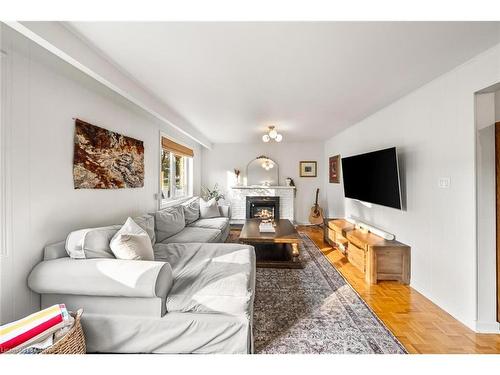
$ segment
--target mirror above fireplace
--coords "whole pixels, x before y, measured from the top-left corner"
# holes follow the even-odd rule
[[[279,167],[277,163],[273,160],[266,156],[262,155],[251,161],[247,166],[247,185],[252,186],[279,186]]]

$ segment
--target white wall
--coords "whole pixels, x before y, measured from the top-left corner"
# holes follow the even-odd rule
[[[159,146],[159,129],[195,148],[195,192],[198,193],[201,175],[200,148],[181,134],[163,127],[160,122],[75,69],[6,27],[2,25],[2,48],[8,53],[2,57],[2,83],[7,90],[7,95],[2,96],[3,134],[9,134],[5,140],[8,148],[3,150],[7,159],[9,195],[7,211],[10,234],[7,239],[7,252],[1,256],[1,291],[0,322],[10,321],[30,313],[39,308],[39,297],[28,289],[26,283],[30,270],[41,258],[44,245],[62,240],[74,229],[122,222],[129,216],[154,210],[158,206],[154,194],[158,192]],[[144,141],[145,151],[145,179],[143,188],[110,190],[74,190],[72,173],[74,122],[72,117],[77,117],[92,123]]]
[[[202,155],[202,185],[212,187],[216,182],[225,191],[234,184],[234,168],[240,169],[242,182],[245,177],[247,164],[258,156],[265,155],[276,161],[279,166],[279,173],[280,185],[285,185],[285,178],[292,177],[296,186],[295,211],[295,220],[299,223],[308,223],[308,215],[315,198],[316,187],[322,189],[324,181],[323,164],[323,142],[285,143],[262,143],[234,144],[213,144],[212,150],[204,149]],[[312,178],[299,177],[299,163],[302,160],[318,161],[318,177]],[[323,193],[320,189],[320,198]]]
[[[476,326],[477,291],[476,272],[475,135],[474,93],[500,81],[500,44],[424,86],[330,139],[325,144],[325,156],[340,153],[343,157],[396,145],[399,149],[402,189],[405,194],[406,210],[400,211],[375,205],[371,208],[344,198],[342,185],[325,184],[327,191],[329,216],[355,216],[395,234],[399,240],[412,246],[411,275],[411,285],[420,292],[471,328]],[[449,177],[452,183],[448,189],[438,188],[439,177]]]

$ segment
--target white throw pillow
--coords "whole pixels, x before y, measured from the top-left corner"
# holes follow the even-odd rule
[[[129,217],[120,230],[115,234],[110,243],[110,248],[117,259],[136,260],[154,260],[154,253],[148,233],[143,229]]]
[[[210,218],[219,217],[221,216],[219,210],[217,201],[213,198],[208,201],[206,201],[200,198],[200,218],[202,219],[206,219]]]
[[[144,229],[149,236],[151,240],[152,245],[154,245],[156,241],[155,232],[155,222],[154,215],[147,214],[143,214],[143,215],[136,217],[133,218],[133,221],[137,224],[143,229]]]

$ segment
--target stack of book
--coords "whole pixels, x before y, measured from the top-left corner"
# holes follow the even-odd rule
[[[272,222],[261,222],[259,225],[259,231],[262,232],[269,232],[274,233],[275,231],[275,229]]]

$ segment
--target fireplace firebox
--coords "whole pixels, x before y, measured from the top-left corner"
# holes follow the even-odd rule
[[[246,218],[265,218],[270,216],[276,220],[280,218],[279,206],[280,206],[279,196],[246,196]]]

